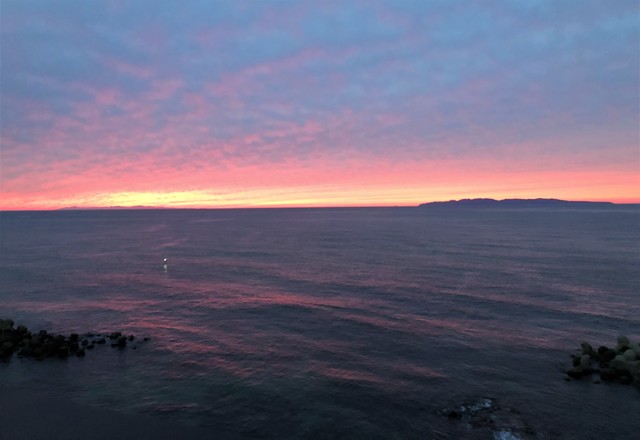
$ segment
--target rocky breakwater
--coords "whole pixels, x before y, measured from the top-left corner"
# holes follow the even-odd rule
[[[0,319],[0,360],[8,360],[14,353],[19,356],[42,360],[46,358],[67,358],[71,356],[84,357],[88,351],[93,350],[96,346],[105,345],[109,342],[111,347],[124,349],[137,338],[133,335],[126,335],[119,332],[113,332],[105,335],[89,333],[81,334],[73,333],[67,336],[50,333],[43,329],[36,333],[31,331],[26,327],[22,325],[15,326],[14,320],[8,319]],[[144,343],[150,338],[143,338]],[[137,345],[131,347],[136,350]]]
[[[604,346],[600,346],[595,351],[590,343],[586,342],[582,343],[579,353],[571,355],[573,366],[565,373],[571,378],[576,379],[588,377],[594,374],[599,374],[601,380],[609,382],[618,382],[622,384],[632,384],[640,389],[640,343],[637,342],[633,343],[625,336],[619,336],[615,348],[611,348]]]

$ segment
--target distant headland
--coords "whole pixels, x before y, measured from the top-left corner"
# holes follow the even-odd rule
[[[476,199],[466,199],[445,201],[431,202],[418,205],[421,207],[454,207],[477,208],[550,208],[565,207],[572,208],[599,207],[618,206],[610,202],[572,201],[556,199],[547,199],[543,198],[531,199],[509,199],[499,200],[488,198],[478,198]]]

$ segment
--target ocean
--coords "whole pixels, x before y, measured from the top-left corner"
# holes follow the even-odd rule
[[[640,431],[640,389],[610,382],[597,384],[591,379],[566,381],[564,373],[581,342],[613,346],[619,334],[640,342],[640,206],[612,206],[600,208],[471,209],[387,208],[190,210],[81,210],[0,213],[0,318],[11,318],[33,330],[45,329],[55,333],[120,331],[137,337],[126,349],[98,346],[83,358],[36,360],[14,356],[7,362],[0,362],[0,385],[50,391],[82,404],[162,418],[206,429],[222,438],[485,439],[499,435],[487,426],[477,427],[439,414],[442,409],[488,397],[528,424],[530,438],[569,439],[633,439]]]

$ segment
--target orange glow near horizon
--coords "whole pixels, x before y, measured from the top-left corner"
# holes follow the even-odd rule
[[[337,184],[321,184],[321,177],[308,173],[310,184],[300,185],[284,180],[279,186],[252,187],[227,187],[223,190],[207,190],[201,189],[178,191],[164,189],[156,191],[147,190],[102,192],[89,189],[83,193],[65,192],[52,192],[48,195],[34,194],[2,194],[0,210],[53,210],[67,207],[88,208],[115,207],[204,208],[311,207],[406,206],[415,206],[426,202],[470,198],[554,198],[579,201],[606,201],[616,203],[640,203],[638,177],[634,175],[577,172],[559,173],[520,173],[492,175],[488,173],[479,173],[466,177],[434,170],[430,175],[424,176],[418,170],[405,167],[401,176],[394,173],[385,174],[379,173],[364,183],[366,175],[353,175],[358,180],[348,185],[346,176],[333,176],[338,180],[346,180]],[[253,170],[255,176],[260,180],[260,173]],[[276,172],[274,181],[279,180]]]

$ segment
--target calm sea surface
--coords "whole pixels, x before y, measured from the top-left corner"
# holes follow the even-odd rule
[[[436,414],[436,410],[485,395],[516,409],[546,438],[589,439],[636,439],[640,428],[640,391],[630,386],[563,380],[570,354],[583,340],[612,346],[620,333],[640,341],[640,208],[614,207],[605,209],[423,209],[419,208],[0,212],[0,314],[30,327],[59,333],[119,330],[137,335],[137,350],[98,347],[85,357],[41,362],[14,357],[0,366],[0,385],[50,390],[76,401],[131,413],[152,415],[210,429],[224,438],[487,438],[485,431],[467,429]]]

